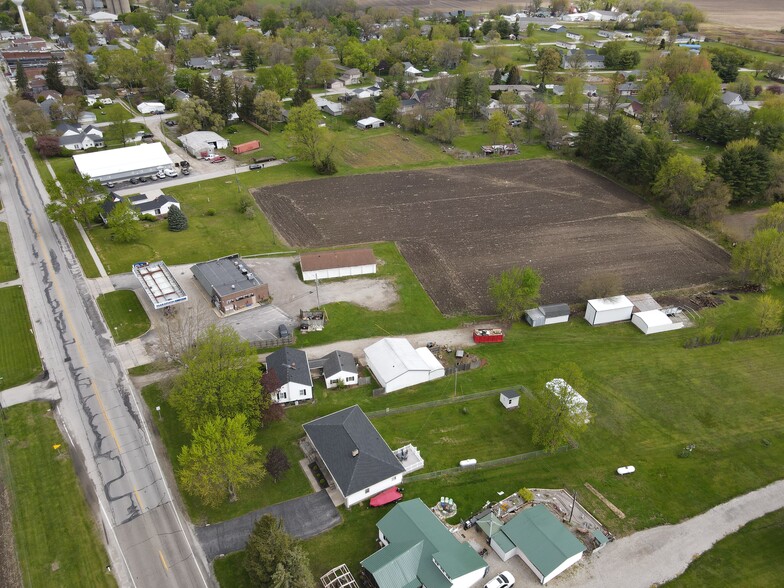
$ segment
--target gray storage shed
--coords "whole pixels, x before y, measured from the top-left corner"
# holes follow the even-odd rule
[[[510,389],[511,390],[505,390],[500,393],[499,399],[501,403],[506,409],[518,408],[520,399],[520,394],[518,391]]]
[[[552,305],[546,305],[525,311],[525,319],[531,327],[536,327],[559,323],[567,322],[569,317],[570,311],[568,304],[554,304]]]

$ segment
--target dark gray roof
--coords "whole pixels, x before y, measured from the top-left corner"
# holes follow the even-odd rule
[[[325,379],[327,380],[334,375],[339,373],[345,371],[355,374],[357,373],[357,366],[353,355],[347,352],[336,350],[324,357],[324,367],[323,371]]]
[[[59,144],[62,146],[76,144],[80,144],[87,138],[87,134],[80,134],[78,135],[68,135],[59,137]]]
[[[313,385],[310,373],[310,368],[305,351],[288,347],[283,347],[268,356],[266,362],[268,370],[272,370],[276,375],[281,385],[289,383],[293,383],[310,386]]]
[[[223,296],[258,286],[263,282],[246,268],[238,253],[225,257],[197,264],[191,267],[192,273],[206,291],[211,294],[214,290],[219,296]]]
[[[570,314],[570,310],[568,304],[553,304],[551,305],[544,305],[539,307],[539,309],[545,317],[549,318],[556,317],[567,316]]]
[[[515,390],[511,389],[509,390],[505,390],[501,392],[501,395],[505,397],[506,398],[511,399],[520,397],[520,393]]]
[[[308,436],[332,475],[344,496],[348,496],[405,471],[387,444],[359,407],[355,405],[302,425]],[[353,451],[358,449],[358,454],[354,456]]]
[[[165,203],[174,203],[178,204],[177,200],[170,196],[163,194],[151,201],[147,201],[147,200],[133,204],[134,208],[140,213],[143,214],[154,211],[161,208]]]

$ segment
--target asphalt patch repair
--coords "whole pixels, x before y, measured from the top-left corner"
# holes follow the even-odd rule
[[[376,174],[306,181],[255,189],[255,198],[279,234],[293,247],[325,247],[394,240],[422,284],[443,313],[491,314],[494,310],[487,292],[488,278],[514,266],[533,266],[543,274],[542,303],[577,302],[579,285],[588,276],[599,273],[619,274],[628,292],[659,291],[708,283],[728,273],[729,255],[717,245],[684,226],[662,219],[638,196],[600,176],[570,163],[552,160],[528,161]]]

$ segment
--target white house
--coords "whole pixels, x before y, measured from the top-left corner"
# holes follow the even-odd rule
[[[566,397],[565,401],[568,405],[570,414],[575,415],[582,415],[586,424],[590,419],[588,409],[588,404],[587,400],[571,387],[566,381],[561,378],[555,378],[544,385],[553,394],[561,398]]]
[[[404,72],[405,76],[414,77],[421,75],[423,72],[417,68],[410,62],[406,61],[407,62],[403,62]]]
[[[355,68],[351,68],[344,71],[340,78],[346,86],[350,85],[354,85],[360,83],[361,79],[362,73],[359,69]]]
[[[381,119],[374,117],[366,117],[368,118],[361,119],[356,122],[356,127],[362,130],[380,128],[385,126],[385,122]]]
[[[586,548],[544,505],[539,504],[521,511],[504,524],[491,512],[476,522],[488,537],[491,547],[504,563],[516,555],[529,567],[543,585],[545,584],[579,561]]]
[[[384,338],[364,349],[365,356],[368,367],[386,393],[440,378],[445,375],[445,370],[436,357],[425,347],[416,349],[404,338]]]
[[[639,328],[646,335],[664,332],[679,329],[683,327],[683,323],[679,322],[675,322],[666,314],[660,310],[649,310],[640,312],[633,314],[631,319],[633,324]]]
[[[308,359],[304,351],[284,346],[284,347],[270,354],[266,360],[267,370],[274,372],[280,384],[280,388],[272,394],[272,400],[277,403],[284,404],[311,400],[313,396],[313,386]]]
[[[335,102],[325,99],[321,97],[313,97],[314,100],[317,106],[321,111],[334,116],[338,116],[342,114],[344,108],[343,103],[339,102]]]
[[[108,223],[109,215],[118,203],[125,200],[129,203],[138,216],[145,215],[151,215],[161,219],[166,218],[171,208],[174,207],[181,208],[180,203],[174,198],[165,194],[159,190],[153,190],[144,194],[139,194],[126,197],[119,197],[113,193],[109,195],[101,205],[101,211],[99,215],[104,224]]]
[[[328,279],[371,274],[375,274],[377,270],[377,262],[372,250],[367,248],[326,251],[301,254],[300,261],[303,281],[313,281],[317,279]]]
[[[741,112],[749,112],[750,108],[739,94],[729,91],[724,91],[721,97],[723,103],[731,109]]]
[[[346,507],[350,507],[402,482],[405,468],[360,408],[355,405],[314,420],[303,425],[307,437],[318,456],[317,463],[332,479],[343,497]]]
[[[360,562],[364,572],[373,578],[372,584],[380,588],[396,588],[422,586],[437,588],[468,588],[481,585],[488,570],[488,563],[468,544],[458,540],[420,499],[416,498],[396,504],[377,524],[378,539],[381,549]]]
[[[60,146],[71,151],[84,150],[104,147],[103,133],[97,128],[91,125],[83,127],[63,123],[57,126],[56,130],[61,133],[59,140]]]
[[[586,307],[585,318],[591,325],[596,325],[629,320],[631,319],[634,304],[625,296],[622,295],[613,297],[589,300]]]
[[[155,114],[162,114],[166,109],[164,104],[160,102],[141,102],[136,107],[139,112],[144,115]]]
[[[350,353],[343,351],[335,350],[319,360],[311,361],[311,368],[321,366],[322,372],[325,382],[326,387],[331,390],[340,386],[352,386],[358,384],[358,367],[354,356]]]

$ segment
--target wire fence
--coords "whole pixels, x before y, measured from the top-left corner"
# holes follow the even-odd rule
[[[527,392],[523,386],[514,386],[462,395],[405,406],[389,408],[382,410],[366,413],[368,418],[376,418],[417,411],[429,408],[471,401],[472,400],[498,395],[503,391],[510,390],[514,390],[521,393]]]
[[[432,472],[428,472],[412,476],[406,476],[406,481],[411,482],[427,480],[436,478],[446,476],[478,470],[490,469],[512,464],[543,456],[549,453],[544,450],[536,450],[531,452],[480,462],[474,465],[465,467],[456,467]],[[580,447],[573,440],[570,444],[559,447],[549,454],[559,453],[570,451]]]

